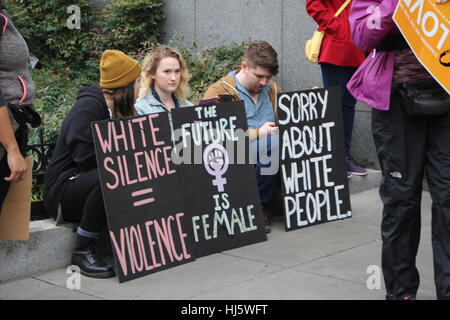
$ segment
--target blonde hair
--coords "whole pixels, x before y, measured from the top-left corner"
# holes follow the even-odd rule
[[[142,98],[146,96],[154,85],[154,80],[149,76],[155,74],[161,60],[167,57],[172,57],[178,60],[180,64],[181,74],[180,82],[175,92],[177,99],[184,103],[187,101],[187,98],[191,93],[188,83],[191,77],[191,76],[187,68],[187,64],[181,55],[176,49],[163,45],[164,46],[159,46],[152,50],[145,58],[143,64],[140,85],[139,98]]]

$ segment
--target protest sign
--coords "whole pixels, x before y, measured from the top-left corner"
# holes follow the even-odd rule
[[[162,113],[92,123],[99,172],[113,251],[118,271],[119,281],[124,282],[148,274],[156,272],[194,260],[191,243],[191,220],[186,216],[177,169],[170,158],[173,147],[167,113]]]
[[[430,73],[450,95],[450,37],[449,33],[450,27],[450,2],[443,4],[436,4],[436,0],[399,0],[399,3],[394,14],[393,18],[395,22],[418,59]]]
[[[25,158],[28,168],[24,180],[12,183],[11,184],[6,197],[0,210],[0,240],[29,240],[30,211],[31,207],[32,175],[32,163],[33,159],[30,157]]]
[[[245,132],[247,128],[247,122],[243,101],[176,109],[172,111],[173,124],[175,135],[176,149],[180,162],[180,175],[190,217],[192,218],[193,234],[196,257],[202,256],[267,240],[264,229],[254,167],[245,160],[248,150],[248,146],[245,142]]]
[[[342,110],[340,100],[340,94],[338,88],[331,88],[279,94],[278,101],[280,136],[281,172],[286,231],[293,230],[316,224],[352,217],[344,152],[344,144],[342,118]]]

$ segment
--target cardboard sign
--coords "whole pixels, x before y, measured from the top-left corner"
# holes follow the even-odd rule
[[[171,159],[171,152],[173,147],[167,113],[162,113],[108,121],[96,122],[92,125],[101,184],[114,255],[118,271],[119,281],[122,282],[192,261],[194,257],[191,244],[191,220],[187,217],[177,170]]]
[[[430,73],[447,91],[450,95],[450,2],[443,4],[436,4],[436,0],[399,0],[399,3],[394,14],[393,18],[395,22],[418,59]]]
[[[331,88],[279,94],[278,102],[280,137],[281,173],[286,231],[293,230],[321,223],[343,219],[351,217],[350,199],[348,185],[347,171],[345,160],[342,114],[339,89]]]
[[[26,160],[28,168],[25,179],[17,183],[11,183],[8,193],[3,203],[0,214],[0,240],[29,240],[29,226],[30,220],[31,198],[32,176],[32,158],[27,156]]]
[[[247,122],[243,101],[177,109],[172,112],[177,154],[179,155],[181,180],[189,212],[192,219],[194,242],[196,257],[202,256],[267,240],[262,219],[262,214],[256,182],[254,166],[245,159],[248,152],[248,145],[245,140],[245,132],[247,128]]]

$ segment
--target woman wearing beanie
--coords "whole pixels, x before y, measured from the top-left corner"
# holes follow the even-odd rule
[[[134,102],[137,95],[139,83],[139,77],[142,70],[137,61],[117,50],[106,50],[101,57],[100,66],[100,84],[81,88],[78,93],[75,103],[63,121],[52,159],[46,171],[45,177],[44,200],[48,212],[56,218],[58,224],[62,221],[80,223],[77,232],[77,241],[72,257],[72,264],[79,266],[81,273],[87,276],[99,278],[111,277],[115,275],[113,268],[102,260],[94,246],[106,224],[106,217],[103,199],[100,185],[91,126],[91,122],[135,115]]]
[[[167,46],[159,46],[146,56],[143,63],[143,71],[141,77],[141,87],[139,93],[139,98],[135,105],[136,110],[138,114],[147,114],[163,112],[169,112],[169,119],[171,123],[171,115],[170,111],[174,108],[192,106],[194,105],[185,98],[191,93],[188,84],[190,75],[187,69],[186,63],[180,53],[176,50]]]

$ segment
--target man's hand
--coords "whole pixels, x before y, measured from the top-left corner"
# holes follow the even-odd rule
[[[449,1],[450,0],[436,0],[436,3],[439,4],[443,4]]]
[[[278,128],[275,124],[274,122],[267,122],[260,128],[259,129],[259,136],[261,137],[265,136],[269,136],[273,134],[277,134],[278,132]]]
[[[9,177],[5,177],[4,179],[9,182],[17,182],[21,181],[25,178],[27,170],[27,164],[25,160],[22,156],[19,150],[17,149],[18,150],[14,150],[7,153],[7,160],[11,173]]]

